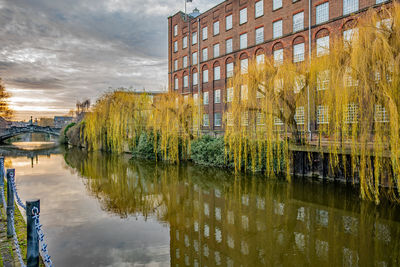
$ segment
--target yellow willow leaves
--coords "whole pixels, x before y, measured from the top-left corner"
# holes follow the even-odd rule
[[[132,146],[134,141],[146,127],[149,115],[149,111],[152,100],[147,94],[137,94],[124,91],[117,91],[108,93],[101,97],[94,106],[91,112],[85,116],[85,122],[84,135],[88,144],[88,149],[95,150],[101,149],[107,151],[121,152],[126,151]]]
[[[150,118],[148,122],[147,129],[153,131],[155,143],[154,148],[157,149],[157,142],[160,141],[161,150],[164,159],[167,159],[173,162],[179,162],[180,158],[186,159],[189,157],[190,145],[190,141],[197,136],[198,123],[201,115],[198,111],[198,105],[200,104],[191,97],[173,93],[169,93],[158,96],[159,97],[153,106]]]
[[[331,34],[330,39],[329,52],[322,56],[314,55],[311,62],[292,63],[291,55],[285,54],[288,59],[283,62],[274,62],[273,58],[267,58],[264,63],[250,62],[247,69],[240,68],[241,62],[236,63],[235,76],[228,81],[228,94],[232,95],[230,106],[226,113],[226,131],[225,138],[227,146],[226,152],[231,151],[234,158],[235,168],[238,172],[250,159],[252,170],[264,159],[266,172],[268,176],[285,169],[289,179],[289,140],[298,146],[307,142],[311,145],[323,146],[328,149],[331,173],[335,173],[342,161],[343,166],[350,164],[351,173],[345,173],[345,177],[359,178],[361,197],[379,202],[380,185],[391,187],[390,195],[394,198],[398,196],[400,165],[399,128],[400,84],[400,7],[396,2],[390,9],[382,8],[378,14],[375,10],[370,10],[365,17],[359,18],[352,28],[345,28],[345,38]],[[307,125],[308,111],[316,126],[316,137],[312,140],[308,139],[309,134]],[[308,99],[310,99],[310,110],[308,110]]]
[[[190,141],[197,135],[197,131],[194,126],[198,124],[198,105],[195,106],[194,99],[173,93],[164,94],[154,97],[145,93],[137,93],[119,90],[106,94],[99,99],[90,112],[85,116],[85,126],[82,133],[87,142],[89,150],[101,150],[117,152],[122,152],[129,151],[136,145],[136,141],[142,133],[154,134],[154,147],[156,155],[159,141],[163,158],[174,162],[178,162],[180,157],[187,158],[190,147]]]

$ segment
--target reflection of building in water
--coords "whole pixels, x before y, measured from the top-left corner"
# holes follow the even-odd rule
[[[137,161],[131,163],[110,155],[106,156],[96,153],[87,154],[67,152],[65,158],[70,166],[75,166],[84,178],[84,184],[98,198],[102,208],[125,217],[140,213],[145,217],[156,216],[160,222],[167,222],[170,226],[170,254],[172,266],[358,266],[400,266],[399,248],[400,244],[400,214],[397,207],[379,206],[360,200],[357,193],[353,193],[340,186],[309,183],[302,184],[295,182],[291,184],[277,180],[251,179],[241,176],[236,177],[236,182],[230,173],[212,169],[206,169],[190,166],[176,166],[148,163]]]
[[[375,217],[368,218],[369,214],[361,214],[336,208],[283,197],[287,193],[283,190],[277,195],[271,190],[267,190],[266,194],[253,194],[249,192],[224,192],[220,189],[204,190],[195,185],[184,184],[180,186],[176,199],[176,206],[181,208],[170,219],[171,228],[170,232],[171,246],[171,266],[293,266],[294,262],[298,266],[390,266],[399,261],[398,251],[393,256],[393,248],[398,247],[399,241],[393,240],[392,236],[399,236],[399,224],[392,228],[389,223],[382,220],[375,221]],[[366,216],[360,222],[360,216]]]

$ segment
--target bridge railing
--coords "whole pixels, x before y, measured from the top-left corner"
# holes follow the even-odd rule
[[[47,246],[44,239],[44,234],[40,220],[40,199],[30,201],[26,201],[26,205],[22,202],[18,194],[15,182],[15,169],[7,169],[6,175],[7,181],[7,203],[5,199],[4,188],[5,169],[4,166],[4,157],[0,157],[0,181],[1,201],[2,205],[1,212],[4,212],[4,208],[6,209],[7,221],[7,237],[13,239],[19,262],[22,267],[28,266],[31,267],[39,267],[39,260],[40,256],[39,247],[39,242],[41,245],[41,249],[42,257],[46,266],[49,267],[53,266],[52,262],[48,253]],[[27,262],[26,266],[21,253],[18,237],[15,228],[15,214],[14,195],[19,206],[26,212],[27,224],[27,252],[26,256]]]

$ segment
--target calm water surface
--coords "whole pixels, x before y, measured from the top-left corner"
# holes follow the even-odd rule
[[[7,167],[16,168],[17,186],[22,199],[41,198],[41,218],[49,245],[49,251],[56,266],[376,266],[400,266],[400,208],[386,205],[377,207],[370,203],[362,202],[346,187],[339,185],[295,181],[291,183],[249,175],[234,177],[231,173],[216,169],[204,168],[187,164],[175,166],[137,160],[130,161],[128,157],[68,150],[60,154],[17,156],[7,156]]]

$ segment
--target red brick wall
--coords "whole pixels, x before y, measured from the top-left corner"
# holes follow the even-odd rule
[[[213,127],[214,112],[223,112],[226,106],[223,101],[226,96],[225,87],[225,62],[232,57],[235,63],[243,53],[247,54],[251,59],[259,48],[263,49],[267,56],[271,56],[273,45],[281,41],[284,48],[284,59],[291,59],[293,41],[299,36],[303,36],[305,43],[305,60],[307,60],[309,48],[308,33],[308,0],[299,0],[293,3],[292,0],[282,0],[282,8],[272,11],[272,1],[264,1],[264,15],[255,19],[255,0],[227,0],[202,14],[197,18],[190,20],[191,33],[198,31],[197,19],[200,18],[200,51],[198,51],[198,58],[201,63],[199,72],[197,64],[190,69],[196,69],[199,73],[197,82],[202,83],[202,70],[205,65],[208,69],[209,82],[201,85],[201,92],[209,91],[209,105],[204,107],[204,112],[209,113],[211,131],[221,127]],[[189,73],[189,68],[183,70],[182,58],[187,55],[189,66],[191,62],[191,53],[198,50],[198,44],[192,46],[192,38],[188,36],[188,45],[187,49],[182,49],[182,39],[189,32],[188,23],[184,21],[184,14],[180,12],[168,18],[169,28],[169,89],[174,91],[174,77],[177,76],[179,80],[179,93],[186,94],[192,94],[191,89],[197,94],[198,86],[192,86],[192,78],[190,73],[189,88],[183,88],[183,72]],[[351,15],[343,16],[343,0],[329,0],[329,21],[321,25],[315,26],[315,7],[327,0],[312,1],[312,27],[311,31],[312,41],[312,53],[315,53],[315,36],[319,30],[325,28],[332,34],[341,34],[342,25],[347,21],[360,14],[367,8],[375,5],[375,0],[359,0],[359,13]],[[304,30],[293,34],[293,15],[304,10]],[[272,22],[283,18],[283,37],[272,41]],[[264,25],[264,38],[265,42],[259,45],[255,45],[255,29]],[[239,50],[239,35],[247,31],[248,49]],[[213,82],[213,66],[217,61],[221,68],[221,80]],[[247,6],[247,22],[239,26],[239,11]],[[229,38],[233,38],[233,52],[227,55],[225,53],[225,40]],[[226,32],[225,28],[225,16],[233,14],[232,23],[234,27]],[[221,89],[221,104],[214,104],[214,93],[215,89]],[[220,57],[213,59],[213,46],[216,42],[220,44]],[[213,36],[213,22],[219,20],[220,30],[218,35]],[[204,47],[208,47],[208,61],[201,62],[202,51]],[[204,26],[208,26],[208,40],[202,40],[202,30]],[[173,42],[178,40],[178,52],[173,53]],[[173,27],[178,24],[178,36],[173,37]],[[178,59],[178,70],[173,72],[174,59]]]

